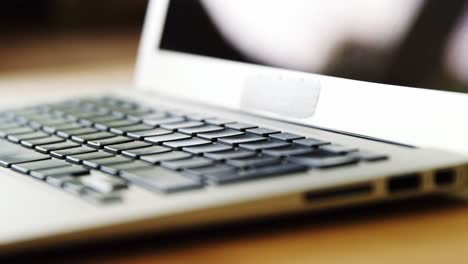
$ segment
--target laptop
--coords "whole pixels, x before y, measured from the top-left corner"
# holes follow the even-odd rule
[[[85,97],[46,101],[15,109],[2,109],[0,116],[0,212],[0,253],[9,253],[152,232],[156,233],[210,224],[422,196],[432,194],[449,195],[463,190],[468,185],[468,96],[464,93],[437,90],[440,84],[423,78],[445,63],[435,54],[446,48],[437,38],[416,49],[415,40],[443,35],[462,21],[461,5],[444,3],[445,9],[433,9],[441,1],[349,1],[337,3],[326,1],[181,1],[155,0],[149,2],[135,73],[135,89]],[[441,77],[447,89],[467,89],[466,76],[455,70]],[[443,25],[429,32],[421,29],[422,20]],[[452,30],[453,47],[466,48]],[[440,64],[433,64],[427,54],[433,54]]]

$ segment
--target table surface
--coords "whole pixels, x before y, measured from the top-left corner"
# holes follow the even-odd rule
[[[81,263],[192,263],[321,263],[468,263],[468,204],[444,199],[424,199],[418,200],[370,206],[289,217],[276,218],[254,222],[233,224],[161,235],[150,234],[143,237],[122,239],[118,241],[106,242],[75,248],[68,248],[39,254],[38,259],[46,262],[67,259]],[[91,93],[105,87],[129,87],[131,83],[131,64],[119,64],[111,67],[101,67],[37,72],[0,75],[0,92],[2,92],[2,102],[9,101],[13,104],[22,100],[21,96],[46,98],[52,96],[59,97],[64,94],[73,94]]]

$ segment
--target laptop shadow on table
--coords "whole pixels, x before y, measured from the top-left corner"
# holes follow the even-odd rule
[[[127,237],[111,240],[97,241],[57,248],[25,252],[21,254],[10,255],[0,258],[0,263],[21,262],[28,263],[32,260],[41,263],[62,262],[67,258],[67,263],[78,262],[86,260],[104,260],[112,258],[136,256],[151,253],[151,256],[157,256],[158,252],[164,253],[169,250],[174,251],[202,244],[217,244],[227,241],[253,238],[265,235],[270,235],[301,230],[320,229],[338,226],[355,225],[382,219],[399,218],[417,215],[431,214],[435,211],[454,211],[463,209],[468,205],[468,201],[447,196],[442,197],[432,196],[405,200],[327,210],[319,212],[313,212],[243,221],[239,222],[219,224],[181,230],[173,232],[147,234]]]

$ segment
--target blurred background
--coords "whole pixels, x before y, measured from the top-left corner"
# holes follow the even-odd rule
[[[193,0],[191,1],[171,1],[168,12],[160,48],[181,52],[277,67],[353,79],[397,85],[463,92],[468,92],[468,9],[466,0],[452,0],[448,1],[432,0],[326,0],[293,0],[286,1],[252,0]]]
[[[109,65],[127,65],[122,67],[132,68],[136,54],[139,38],[147,4],[147,0],[102,0],[98,1],[86,0],[17,0],[13,1],[1,1],[0,9],[0,78],[8,76],[13,73],[71,70],[91,67],[105,67]]]
[[[256,63],[361,80],[462,92],[468,92],[468,9],[466,0],[383,0],[377,1],[369,0],[329,1],[315,0],[271,2],[267,0],[250,1],[228,0],[196,0],[188,1],[176,0],[171,2],[160,48],[252,63]],[[69,72],[116,67],[130,79],[134,63],[147,4],[147,0],[103,0],[99,1],[81,0],[16,0],[0,2],[0,78],[11,78],[13,73]]]

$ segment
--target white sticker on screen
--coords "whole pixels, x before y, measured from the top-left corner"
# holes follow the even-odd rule
[[[244,87],[241,99],[241,108],[255,111],[256,112],[268,113],[276,115],[286,116],[293,119],[308,118],[313,116],[318,104],[321,86],[319,80],[315,79],[307,79],[299,78],[295,79],[272,76],[255,75],[247,78]]]

